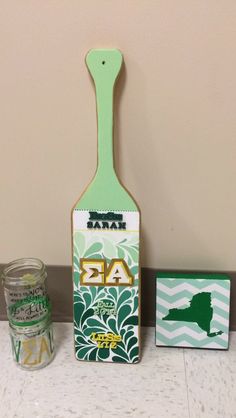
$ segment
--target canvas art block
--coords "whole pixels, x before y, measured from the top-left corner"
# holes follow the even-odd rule
[[[229,338],[229,319],[230,297],[230,279],[227,275],[215,274],[191,274],[159,273],[156,280],[156,345],[161,346],[185,347],[219,349],[227,349]]]

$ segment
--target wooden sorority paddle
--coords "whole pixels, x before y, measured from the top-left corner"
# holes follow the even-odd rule
[[[78,360],[88,360],[133,363],[139,361],[139,320],[140,316],[139,301],[139,244],[140,214],[135,202],[119,181],[114,170],[113,155],[113,94],[114,86],[122,64],[122,55],[120,51],[115,49],[94,49],[89,51],[86,57],[86,63],[95,85],[97,106],[98,136],[98,161],[96,175],[74,207],[72,213],[73,280],[74,290],[74,329],[75,355]]]

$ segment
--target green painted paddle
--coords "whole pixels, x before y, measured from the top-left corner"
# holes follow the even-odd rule
[[[139,360],[139,320],[140,316],[139,301],[139,244],[140,214],[136,204],[130,195],[120,183],[115,173],[113,159],[113,94],[114,86],[122,64],[122,53],[118,50],[95,49],[89,51],[86,57],[86,62],[96,88],[98,131],[98,162],[96,175],[73,209],[72,213],[73,251],[74,316],[75,355],[78,360],[108,361],[115,362],[134,363]]]

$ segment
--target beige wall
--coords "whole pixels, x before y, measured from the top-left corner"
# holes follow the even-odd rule
[[[147,1],[135,0],[117,1],[101,0],[1,1],[0,42],[0,139],[1,149],[0,172],[0,263],[22,256],[36,256],[51,264],[70,264],[70,209],[94,173],[96,162],[96,123],[94,93],[84,62],[85,52],[92,47],[118,47],[123,51],[126,67],[118,84],[116,126],[116,165],[121,178],[140,204],[142,212],[143,238],[142,266],[167,268],[236,269],[236,62],[236,0],[219,1],[215,0]]]

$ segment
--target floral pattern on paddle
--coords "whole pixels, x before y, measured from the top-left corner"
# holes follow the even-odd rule
[[[95,235],[93,231],[85,230],[76,230],[73,237],[74,245],[74,326],[75,350],[77,359],[82,360],[107,361],[130,363],[136,363],[139,359],[139,337],[138,333],[139,313],[139,266],[139,237],[138,230],[134,231],[113,231],[99,230]],[[106,265],[108,269],[114,260],[119,260],[121,270],[112,269],[115,275],[129,274],[133,279],[131,285],[120,285],[119,280],[103,285],[81,285],[81,275],[82,269],[81,260],[96,260],[96,267]],[[97,277],[99,273],[96,269],[91,269],[90,273],[91,277]]]

